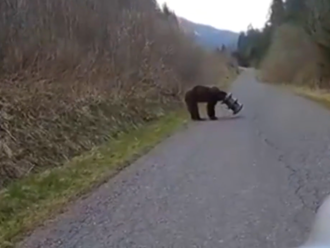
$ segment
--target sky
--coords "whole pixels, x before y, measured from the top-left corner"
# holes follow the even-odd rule
[[[165,1],[170,8],[178,15],[191,21],[203,24],[207,24],[219,29],[230,30],[236,32],[245,31],[250,23],[255,28],[262,28],[267,20],[271,0],[157,0],[158,3],[163,4]]]

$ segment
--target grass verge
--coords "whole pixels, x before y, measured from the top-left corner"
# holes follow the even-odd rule
[[[302,87],[291,87],[295,93],[299,95],[307,98],[321,104],[322,105],[330,109],[330,92],[328,91],[314,88]]]
[[[144,126],[133,129],[129,132],[122,134],[117,138],[108,143],[72,160],[65,165],[42,173],[29,176],[12,184],[0,193],[0,247],[13,247],[15,242],[25,233],[30,231],[47,219],[58,213],[72,200],[88,192],[93,188],[101,184],[114,175],[143,153],[149,150],[155,145],[174,131],[186,121],[187,116],[185,112],[184,111],[174,112],[154,122]]]
[[[106,181],[128,165],[139,156],[148,151],[158,143],[171,134],[186,122],[188,116],[185,109],[181,109],[144,126],[133,128],[128,132],[122,134],[107,143],[73,159],[65,165],[44,172],[39,174],[33,174],[23,179],[16,181],[0,192],[0,247],[5,248],[14,247],[15,244],[24,234],[29,232],[46,220],[54,216],[63,210],[67,206],[69,202],[89,192]],[[239,74],[231,73],[227,79],[221,83],[225,90],[230,88],[231,84]]]
[[[300,86],[291,85],[287,84],[281,84],[277,86],[279,86],[290,90],[294,93],[298,95],[318,103],[325,107],[329,108],[330,110],[330,91],[314,87]]]
[[[317,87],[292,85],[285,83],[279,84],[266,82],[269,84],[274,85],[285,88],[290,90],[294,93],[298,95],[318,103],[325,107],[330,109],[330,92],[329,90],[321,89]],[[256,74],[256,78],[260,81],[263,82],[262,77],[260,71]]]

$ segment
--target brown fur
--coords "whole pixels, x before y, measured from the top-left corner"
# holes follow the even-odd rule
[[[207,111],[208,117],[212,120],[216,120],[217,118],[215,115],[215,107],[218,101],[223,101],[227,94],[226,92],[220,90],[219,88],[215,87],[202,86],[198,85],[186,92],[185,97],[185,102],[186,104],[192,120],[202,120],[202,119],[199,114],[198,105],[198,103],[207,103]]]

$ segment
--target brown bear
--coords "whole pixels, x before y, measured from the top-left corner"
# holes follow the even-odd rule
[[[210,87],[198,85],[185,93],[185,102],[186,104],[192,120],[204,120],[200,117],[198,107],[198,103],[207,103],[207,111],[208,117],[212,120],[216,120],[217,118],[215,115],[215,107],[218,101],[224,101],[227,95],[227,93],[223,91],[216,87]]]

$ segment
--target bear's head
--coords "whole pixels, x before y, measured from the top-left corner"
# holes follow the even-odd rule
[[[212,94],[217,101],[223,101],[227,95],[227,93],[221,90],[217,87],[212,87],[211,90]]]

